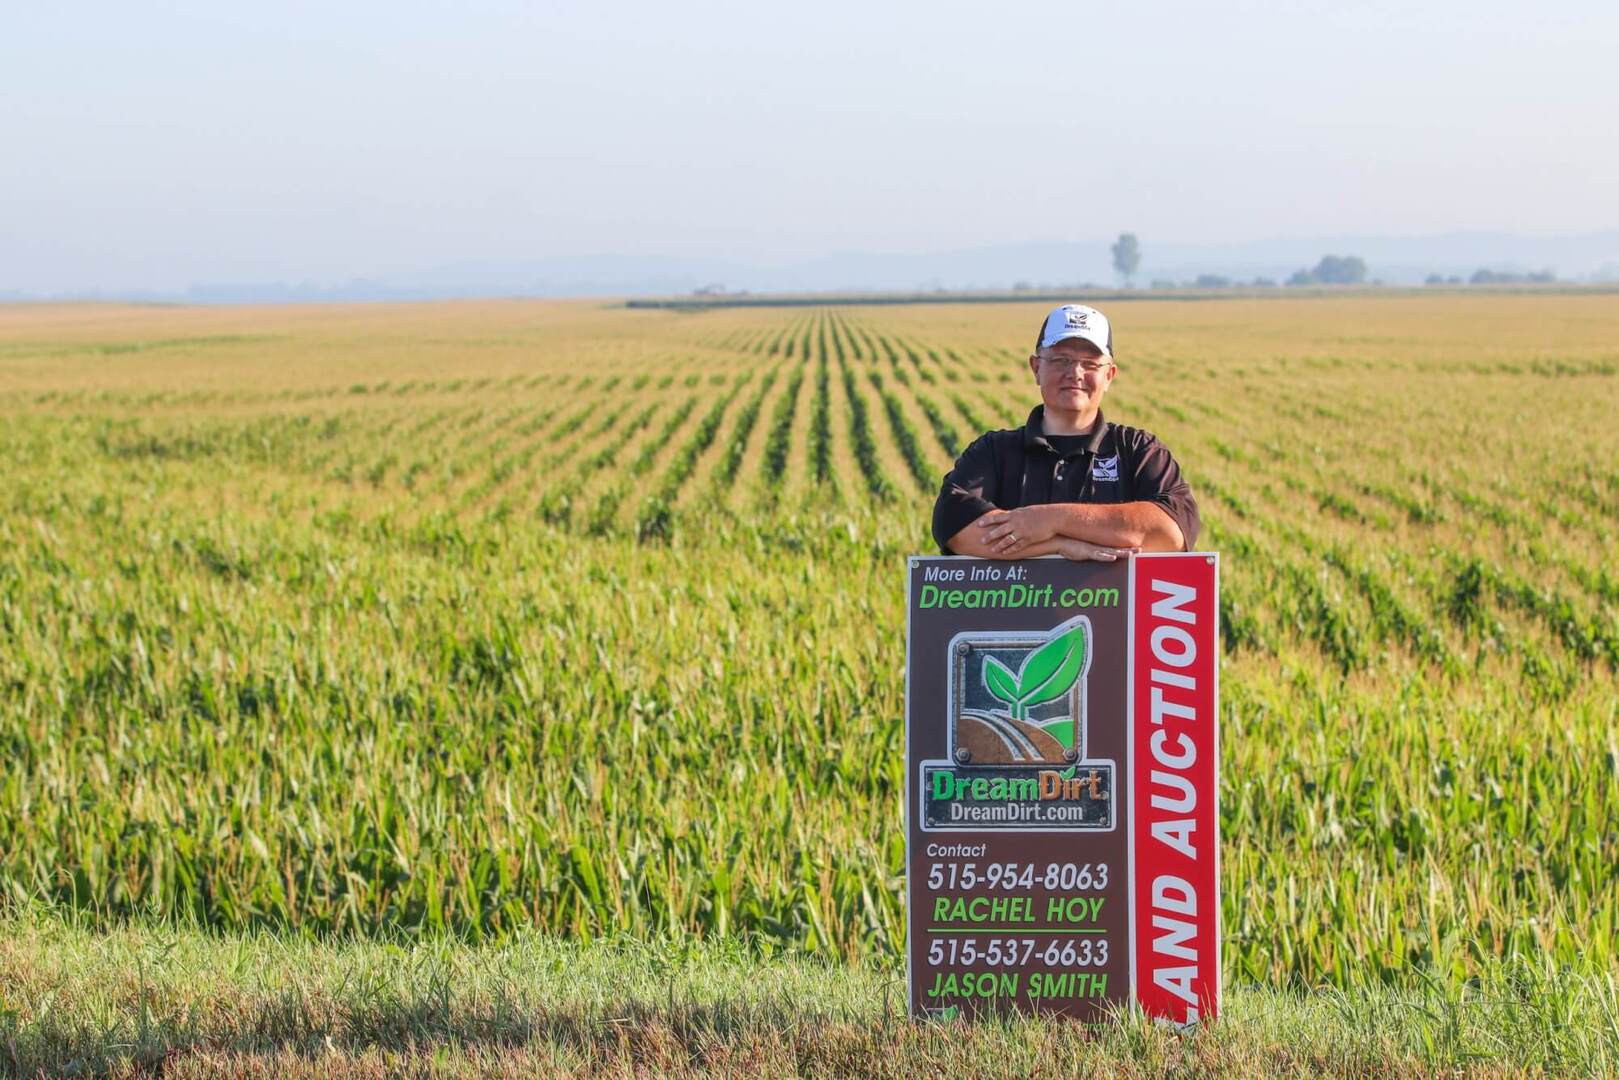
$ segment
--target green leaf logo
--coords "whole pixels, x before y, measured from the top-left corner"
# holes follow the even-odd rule
[[[1007,666],[992,656],[986,656],[984,662],[984,679],[985,685],[992,695],[1009,705],[1015,705],[1019,696],[1017,679]]]
[[[1077,625],[1041,646],[1028,656],[1018,676],[1019,704],[1026,707],[1043,703],[1060,697],[1073,686],[1084,666],[1085,650],[1084,629],[1082,625]]]
[[[984,658],[983,675],[985,687],[995,697],[1010,706],[1011,716],[1022,720],[1030,707],[1057,699],[1070,690],[1084,669],[1086,654],[1085,625],[1078,624],[1039,646],[1028,655],[1015,676],[1005,664],[990,655]]]

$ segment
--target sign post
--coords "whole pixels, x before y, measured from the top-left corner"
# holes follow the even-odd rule
[[[946,557],[913,557],[909,562],[907,700],[907,905],[909,996],[912,1015],[942,1017],[1000,1011],[1045,1012],[1098,1020],[1109,1006],[1134,1000],[1150,1014],[1182,1025],[1214,1017],[1220,998],[1217,776],[1218,582],[1215,555],[1145,554],[1117,564],[1046,559],[1006,562]]]

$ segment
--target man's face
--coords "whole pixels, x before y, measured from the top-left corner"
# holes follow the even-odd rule
[[[1093,343],[1080,339],[1067,339],[1031,355],[1028,362],[1040,388],[1043,401],[1048,410],[1083,413],[1098,408],[1117,371],[1116,366]]]

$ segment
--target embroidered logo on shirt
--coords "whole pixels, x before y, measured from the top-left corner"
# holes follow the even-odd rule
[[[1119,480],[1118,471],[1118,455],[1116,454],[1108,458],[1094,458],[1093,463],[1092,476],[1095,481],[1115,481]]]

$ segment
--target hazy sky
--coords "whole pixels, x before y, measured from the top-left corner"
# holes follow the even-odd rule
[[[775,263],[841,250],[920,252],[1043,241],[1091,241],[1131,228],[1156,240],[1199,243],[1275,237],[1493,229],[1535,234],[1619,227],[1619,5],[1464,2],[985,3],[651,4],[230,2],[74,3],[10,5],[0,32],[0,289],[173,288],[204,280],[339,280],[457,263],[599,253],[721,256]]]

